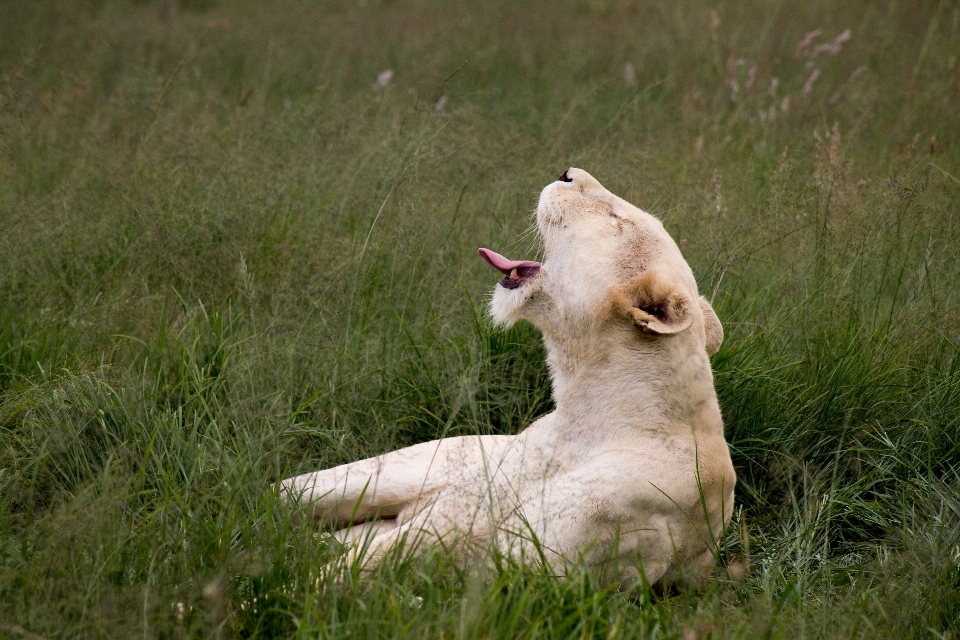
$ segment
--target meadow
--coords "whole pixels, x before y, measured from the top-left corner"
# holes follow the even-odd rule
[[[733,2],[366,0],[181,0],[176,12],[129,0],[3,0],[0,23],[0,638],[348,637],[537,638],[960,638],[960,5],[957,1]],[[725,343],[711,360],[738,479],[734,520],[720,543],[718,568],[700,592],[606,588],[586,569],[558,577],[493,557],[490,569],[464,570],[442,552],[393,561],[364,578],[342,561],[344,549],[293,518],[271,487],[276,480],[443,436],[517,432],[552,405],[538,332],[527,324],[497,331],[484,314],[497,275],[475,255],[478,245],[530,260],[541,250],[530,228],[538,191],[569,166],[585,168],[613,192],[662,218],[725,326]]]

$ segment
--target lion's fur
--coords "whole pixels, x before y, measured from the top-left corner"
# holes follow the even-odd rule
[[[442,540],[463,549],[471,543],[493,543],[523,562],[545,561],[556,567],[580,559],[609,571],[619,581],[638,577],[641,569],[651,583],[694,577],[714,563],[714,542],[732,515],[735,476],[724,435],[708,355],[718,350],[724,331],[710,304],[698,295],[695,279],[679,250],[657,219],[612,194],[584,170],[570,169],[568,181],[553,182],[542,191],[536,216],[546,251],[541,270],[516,290],[497,286],[491,301],[491,318],[505,327],[523,318],[540,328],[546,346],[556,408],[516,436],[470,436],[434,441],[284,481],[283,490],[315,518],[329,523],[342,541],[368,535],[363,561],[370,567],[404,539],[430,544]]]

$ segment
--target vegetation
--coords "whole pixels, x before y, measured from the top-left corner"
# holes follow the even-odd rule
[[[0,75],[0,637],[370,637],[957,638],[960,631],[960,149],[960,6],[956,1],[647,3],[632,0],[319,2],[183,0],[176,15],[144,1],[2,2]],[[679,243],[725,326],[727,339],[713,363],[738,477],[735,519],[721,543],[719,570],[700,593],[605,589],[586,571],[557,578],[494,558],[491,570],[466,572],[441,553],[389,563],[366,579],[342,565],[342,549],[293,519],[271,488],[277,479],[445,435],[516,432],[551,406],[542,348],[532,326],[494,331],[482,311],[497,276],[474,254],[482,244],[517,258],[535,258],[539,248],[529,229],[537,192],[569,165],[586,168],[612,191],[660,216]]]

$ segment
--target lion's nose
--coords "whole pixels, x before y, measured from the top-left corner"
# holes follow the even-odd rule
[[[574,180],[568,176],[569,169],[567,169],[560,175],[558,179],[560,181],[567,182],[571,182]]]

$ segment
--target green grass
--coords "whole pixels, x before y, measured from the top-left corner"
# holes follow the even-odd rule
[[[659,3],[601,0],[551,2],[186,2],[173,20],[147,2],[1,2],[0,41],[0,637],[373,637],[956,638],[960,632],[960,229],[960,6],[955,2]],[[537,333],[528,324],[497,332],[482,311],[496,277],[474,254],[481,244],[518,258],[535,258],[539,246],[528,231],[538,190],[571,164],[587,169],[612,191],[660,216],[680,245],[727,331],[713,368],[738,478],[735,518],[722,541],[716,575],[698,593],[615,592],[584,571],[557,578],[494,558],[490,569],[465,572],[442,553],[388,563],[364,579],[343,565],[342,550],[294,520],[270,489],[277,479],[446,435],[516,432],[550,407],[549,382]],[[812,47],[852,31],[837,53],[796,49],[807,32],[820,28]],[[394,70],[389,87],[372,90],[379,72]]]

